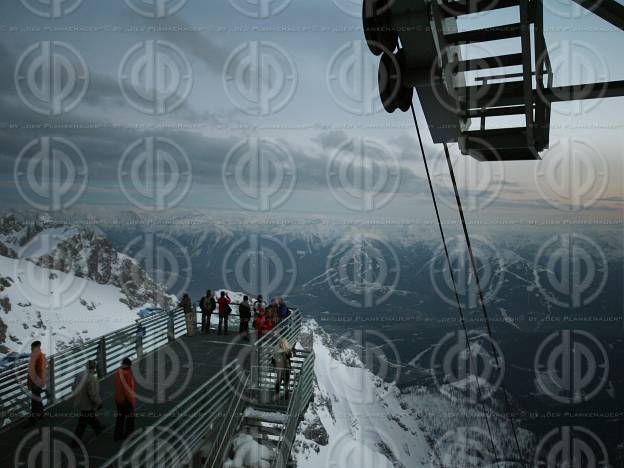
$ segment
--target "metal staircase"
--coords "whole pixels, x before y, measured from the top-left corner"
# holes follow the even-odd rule
[[[414,89],[417,93],[434,143],[457,143],[462,153],[483,161],[536,160],[549,143],[550,110],[551,102],[619,96],[624,95],[624,81],[594,83],[591,92],[584,91],[580,85],[553,87],[553,74],[544,34],[543,0],[364,0],[363,23],[366,40],[372,53],[381,56],[378,76],[380,96],[385,109],[389,112],[399,109],[405,111],[410,108]],[[624,29],[624,6],[612,0],[593,2],[586,0],[572,0],[618,28]],[[458,26],[464,16],[504,9],[506,14],[517,19],[507,24],[486,25],[473,30],[460,30]],[[461,58],[475,48],[491,50],[488,55],[477,58]],[[497,41],[504,41],[505,53],[493,53],[501,44]]]

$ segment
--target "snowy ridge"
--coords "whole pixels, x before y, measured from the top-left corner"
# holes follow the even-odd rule
[[[414,387],[400,389],[393,383],[387,383],[367,369],[354,353],[337,352],[333,347],[331,337],[314,321],[308,321],[304,333],[312,334],[315,354],[315,397],[299,427],[293,451],[299,468],[326,466],[338,468],[365,467],[386,467],[489,466],[494,460],[482,459],[468,460],[464,450],[457,450],[457,445],[472,434],[475,443],[486,447],[485,428],[480,407],[471,407],[447,398],[434,388]],[[499,454],[512,454],[511,432],[495,403],[488,410]],[[520,429],[520,445],[529,453],[534,439],[530,432]]]

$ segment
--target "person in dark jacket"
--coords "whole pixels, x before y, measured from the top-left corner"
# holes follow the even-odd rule
[[[24,427],[29,427],[35,424],[36,421],[42,419],[44,415],[42,393],[45,386],[47,362],[44,354],[41,350],[41,341],[34,341],[31,345],[31,353],[28,368],[27,386],[31,393],[31,412],[28,420]]]
[[[117,413],[114,437],[115,441],[125,440],[134,430],[134,414],[136,403],[135,382],[131,367],[133,362],[128,358],[123,358],[120,369],[118,369],[115,375],[115,401],[117,409]]]
[[[226,291],[222,291],[218,300],[219,314],[218,334],[220,335],[223,326],[225,336],[227,335],[228,329],[228,317],[231,311],[231,307],[230,304],[231,300],[228,295]]]
[[[212,290],[207,290],[206,295],[201,298],[200,302],[200,306],[202,317],[202,323],[201,332],[206,335],[210,329],[211,316],[216,307],[216,302],[212,294]]]
[[[240,323],[239,332],[245,340],[249,341],[249,322],[251,318],[251,307],[249,303],[249,298],[245,295],[242,302],[239,305],[239,313]]]
[[[283,298],[279,298],[278,301],[278,305],[277,314],[278,322],[280,322],[287,318],[289,314],[289,311],[287,306]]]
[[[187,336],[193,336],[195,333],[195,313],[193,310],[193,305],[190,296],[185,292],[178,307],[182,307],[185,318],[186,328],[187,332]]]
[[[87,370],[82,376],[75,392],[74,401],[75,407],[80,413],[78,422],[75,433],[77,439],[81,441],[87,426],[91,426],[97,436],[103,431],[103,427],[97,417],[96,411],[102,408],[102,401],[99,383],[96,371],[96,363],[93,359],[87,362]],[[72,446],[78,446],[75,440]]]

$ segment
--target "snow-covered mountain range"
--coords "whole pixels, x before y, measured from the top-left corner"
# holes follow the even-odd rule
[[[131,324],[137,317],[135,313],[143,307],[172,305],[175,299],[142,268],[135,259],[114,249],[111,241],[89,229],[63,225],[40,219],[29,221],[20,220],[13,215],[0,219],[0,353],[28,351],[31,340],[40,339],[47,354]]]

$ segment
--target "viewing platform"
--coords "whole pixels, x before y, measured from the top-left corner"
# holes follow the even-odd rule
[[[186,335],[184,315],[180,309],[139,320],[145,330],[140,351],[135,324],[48,357],[48,382],[44,394],[45,418],[28,428],[23,428],[30,405],[30,393],[26,387],[27,363],[0,372],[0,396],[3,426],[0,438],[0,466],[35,467],[73,466],[80,467],[221,467],[231,451],[232,440],[239,433],[248,434],[272,452],[271,467],[289,466],[291,448],[299,421],[313,395],[314,353],[298,344],[302,323],[301,316],[296,310],[259,340],[252,331],[247,342],[231,327],[228,335],[218,335],[213,328],[208,334]],[[103,408],[97,414],[105,431],[97,437],[89,427],[78,447],[71,447],[79,415],[74,406],[72,387],[77,375],[84,371],[87,360],[97,360]],[[115,422],[114,375],[124,357],[132,358],[136,389],[135,432],[122,443],[113,440]],[[287,399],[284,390],[275,397],[276,371],[271,362],[273,351],[283,337],[295,348]]]

